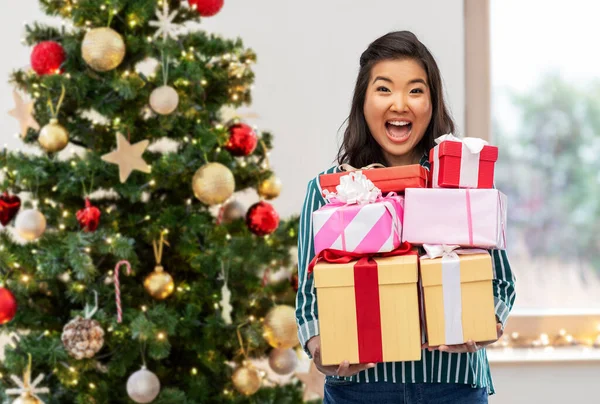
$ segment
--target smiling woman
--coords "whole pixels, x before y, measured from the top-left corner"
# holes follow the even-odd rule
[[[375,162],[391,165],[401,165],[415,163],[433,147],[435,137],[454,131],[454,124],[445,104],[440,74],[436,61],[426,47],[421,44],[413,34],[406,30],[382,37],[361,55],[360,66],[347,126],[338,156],[338,163],[348,163],[355,167],[362,167]]]
[[[364,109],[365,118],[372,135],[383,150],[387,163],[393,165],[404,165],[418,162],[423,153],[415,147],[424,136],[432,116],[431,97],[427,83],[427,75],[421,64],[413,59],[382,60],[374,65],[371,72],[371,77],[375,77],[370,83],[366,93]]]

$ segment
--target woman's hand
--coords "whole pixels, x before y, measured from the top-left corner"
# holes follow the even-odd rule
[[[450,345],[430,346],[426,343],[422,345],[422,349],[428,349],[429,351],[438,350],[443,352],[454,353],[473,353],[497,341],[503,334],[502,326],[499,322],[497,325],[497,339],[495,340],[481,342],[477,343],[471,340],[464,344]]]
[[[316,335],[307,342],[307,347],[311,354],[316,367],[322,374],[329,376],[334,376],[347,377],[352,376],[366,369],[372,368],[376,366],[374,363],[364,364],[354,364],[350,365],[348,361],[343,361],[339,366],[333,365],[323,366],[321,360],[320,347],[320,336]]]

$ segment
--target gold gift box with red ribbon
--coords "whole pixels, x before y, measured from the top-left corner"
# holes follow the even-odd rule
[[[314,272],[314,278],[317,295],[321,344],[321,360],[324,365],[336,365],[346,360],[353,364],[421,360],[421,332],[419,310],[418,275],[418,257],[409,244],[405,243],[399,249],[392,252],[373,256],[366,256],[333,250],[324,250],[313,261],[311,268]]]

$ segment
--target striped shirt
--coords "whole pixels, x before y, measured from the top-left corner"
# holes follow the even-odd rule
[[[485,348],[473,353],[449,353],[424,349],[421,361],[378,363],[376,367],[362,371],[351,377],[326,376],[330,378],[338,378],[361,383],[383,382],[402,383],[459,383],[481,388],[486,387],[489,394],[495,394]],[[300,218],[298,244],[299,287],[296,298],[296,317],[299,338],[302,346],[310,357],[310,353],[306,346],[308,340],[319,333],[317,298],[312,276],[307,275],[307,266],[314,256],[312,217],[312,213],[325,204],[317,176],[309,182]],[[503,327],[515,300],[515,280],[505,250],[490,250],[494,274],[493,287],[496,317]],[[427,155],[421,159],[420,164],[429,170]],[[340,172],[338,167],[333,167],[320,174]]]

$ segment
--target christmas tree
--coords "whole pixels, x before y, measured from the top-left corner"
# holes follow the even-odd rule
[[[268,373],[256,367],[257,359],[268,360],[273,374],[292,374],[299,358],[293,304],[295,292],[288,276],[276,282],[269,281],[268,271],[292,268],[290,249],[296,244],[297,218],[281,221],[269,200],[278,196],[281,184],[267,162],[273,135],[259,131],[236,118],[231,111],[250,102],[255,54],[238,40],[228,40],[196,29],[201,18],[217,15],[224,0],[40,0],[43,12],[66,20],[61,29],[39,24],[26,26],[25,43],[32,47],[31,68],[13,72],[15,108],[10,112],[20,123],[22,142],[39,148],[39,153],[1,152],[0,258],[0,331],[11,334],[14,343],[6,348],[6,358],[0,365],[0,397],[7,403],[155,403],[290,403],[303,401],[298,380],[275,384]],[[251,206],[243,206],[233,193],[251,188],[255,188],[262,199]]]

